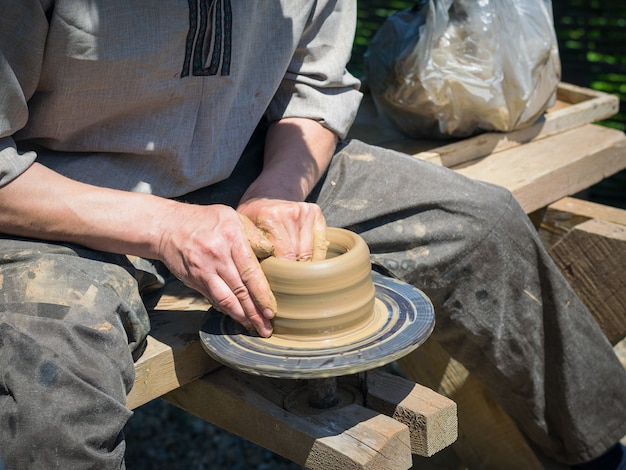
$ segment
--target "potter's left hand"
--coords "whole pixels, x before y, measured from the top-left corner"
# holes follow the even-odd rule
[[[242,203],[237,210],[240,214],[247,216],[263,233],[274,246],[274,255],[280,258],[299,261],[305,261],[325,259],[328,245],[326,237],[326,223],[320,207],[316,204],[303,202],[296,202],[265,198],[253,198]]]

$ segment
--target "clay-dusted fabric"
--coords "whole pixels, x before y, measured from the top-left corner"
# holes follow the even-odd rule
[[[155,275],[140,272],[123,256],[98,252],[75,246],[0,236],[0,469],[103,469],[123,467],[125,444],[121,430],[132,414],[125,406],[126,396],[134,382],[133,352],[140,353],[150,326],[140,291],[144,292],[146,301],[160,281]]]
[[[123,0],[77,2],[73,0],[0,0],[0,171],[0,187],[24,171],[35,159],[67,176],[91,184],[170,197],[181,195],[228,177],[254,129],[263,116],[271,121],[286,117],[305,117],[318,121],[343,138],[355,117],[360,100],[359,81],[346,71],[356,24],[356,1],[252,0],[130,2]]]

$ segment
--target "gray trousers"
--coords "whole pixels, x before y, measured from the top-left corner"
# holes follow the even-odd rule
[[[370,246],[373,262],[381,269],[424,290],[436,307],[435,338],[489,389],[535,447],[549,457],[565,463],[578,463],[599,455],[626,434],[626,374],[602,332],[542,248],[534,229],[510,193],[498,187],[471,180],[413,157],[355,142],[341,146],[324,178],[309,198],[320,204],[330,226],[345,227],[361,234]],[[132,352],[139,347],[148,331],[148,309],[162,280],[152,269],[130,263],[126,257],[97,252],[76,246],[5,237],[0,239],[0,462],[7,468],[123,468],[123,428],[131,413],[123,406],[134,377]],[[187,202],[235,204],[260,169],[260,142],[250,146],[229,180],[185,196]]]

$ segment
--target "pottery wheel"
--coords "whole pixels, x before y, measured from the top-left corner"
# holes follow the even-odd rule
[[[293,341],[275,336],[264,338],[250,332],[229,317],[213,309],[209,310],[200,331],[201,345],[211,357],[234,369],[252,374],[278,378],[302,378],[313,379],[348,375],[382,366],[402,357],[418,347],[428,338],[434,327],[434,310],[430,301],[421,291],[406,283],[372,272],[372,277],[376,291],[374,311],[370,325],[346,336],[331,336],[324,339]]]

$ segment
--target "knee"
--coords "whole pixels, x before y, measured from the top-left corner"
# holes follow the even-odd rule
[[[122,333],[96,330],[54,319],[6,313],[0,314],[0,334],[3,342],[0,363],[4,377],[0,385],[0,440],[4,443],[0,452],[0,460],[10,467],[77,468],[80,462],[92,462],[94,468],[108,468],[119,465],[123,457],[123,444],[120,438],[122,430],[131,413],[125,406],[125,398],[134,378],[134,367]]]
[[[482,182],[474,182],[473,191],[466,196],[468,214],[473,222],[481,226],[481,230],[485,235],[495,229],[505,232],[514,233],[525,232],[534,230],[525,212],[513,195],[509,190],[500,186]]]
[[[115,264],[116,259],[107,259],[104,254],[99,258],[96,253],[84,248],[84,253],[77,253],[74,249],[51,243],[20,242],[14,250],[18,255],[7,256],[7,261],[0,268],[4,288],[1,302],[8,306],[15,306],[21,315],[54,318],[96,330],[119,329],[126,342],[126,348],[133,350],[142,344],[150,329],[148,315],[139,292],[137,281],[128,267]]]

